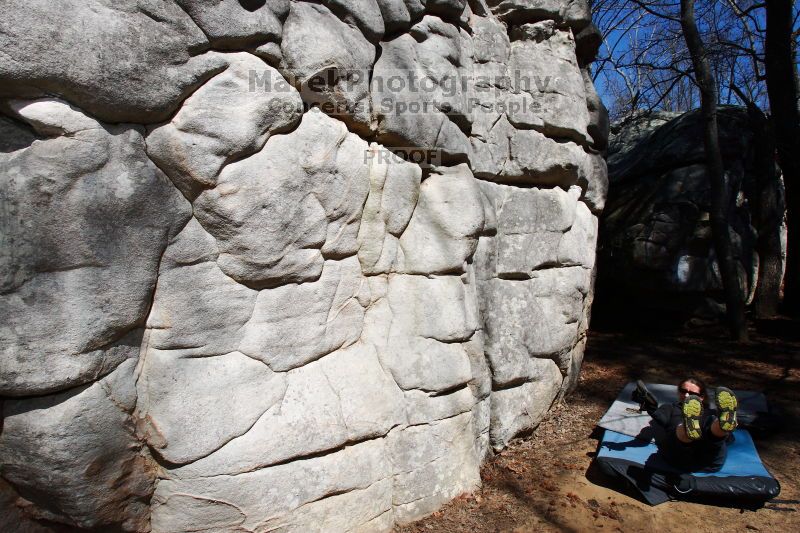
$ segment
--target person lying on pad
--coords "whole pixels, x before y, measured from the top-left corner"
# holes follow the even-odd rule
[[[727,445],[732,439],[732,432],[737,428],[737,398],[729,388],[717,387],[716,392],[717,411],[708,408],[705,382],[697,378],[689,377],[680,382],[678,386],[678,401],[659,406],[654,396],[647,390],[642,382],[638,380],[634,397],[652,417],[655,423],[664,428],[666,435],[658,444],[659,450],[667,461],[679,469],[694,472],[715,472],[721,470],[727,455]]]

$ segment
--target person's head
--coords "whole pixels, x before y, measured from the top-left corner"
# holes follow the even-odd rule
[[[688,377],[679,382],[678,387],[678,397],[680,401],[684,401],[689,394],[700,397],[701,401],[705,404],[707,400],[705,383],[700,379],[693,377]]]

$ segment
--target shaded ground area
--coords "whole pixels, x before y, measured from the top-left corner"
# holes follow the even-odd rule
[[[800,322],[773,320],[754,325],[749,345],[738,345],[727,340],[724,330],[710,327],[676,332],[591,332],[578,389],[543,422],[531,437],[517,442],[490,461],[482,469],[483,488],[475,494],[459,498],[434,515],[398,530],[403,533],[434,532],[621,531],[660,531],[678,529],[689,531],[800,531],[800,354]],[[770,402],[784,411],[785,425],[780,432],[753,435],[765,466],[780,482],[783,490],[778,500],[755,512],[673,501],[652,508],[632,495],[608,488],[610,482],[590,465],[598,443],[595,424],[626,382],[640,377],[646,381],[671,383],[690,373],[705,378],[711,387],[720,384],[735,388],[765,391]]]

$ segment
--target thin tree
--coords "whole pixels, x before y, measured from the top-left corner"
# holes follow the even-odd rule
[[[737,267],[733,257],[729,223],[730,211],[729,189],[726,178],[719,142],[717,116],[717,86],[708,61],[705,48],[696,24],[694,8],[694,0],[681,0],[681,10],[680,23],[695,72],[695,80],[700,90],[701,102],[701,112],[704,124],[704,144],[707,169],[711,187],[711,205],[710,218],[713,240],[725,295],[729,325],[732,334],[738,341],[746,341],[748,337],[743,294]]]
[[[694,1],[681,0],[679,4],[671,2],[639,0],[606,0],[593,7],[608,10],[615,16],[630,20],[633,13],[647,13],[642,19],[648,26],[650,36],[642,43],[636,42],[622,54],[619,61],[612,58],[604,64],[617,73],[629,73],[632,77],[637,91],[631,100],[635,103],[643,102],[651,109],[673,105],[677,98],[688,110],[697,104],[692,92],[687,100],[682,98],[675,90],[681,80],[690,80],[699,90],[701,113],[704,125],[704,145],[711,192],[711,206],[709,214],[714,248],[721,278],[726,305],[728,323],[733,337],[742,341],[747,339],[743,280],[733,256],[730,222],[732,203],[730,187],[727,181],[720,150],[717,119],[717,104],[719,97],[718,77],[714,73],[730,72],[731,81],[747,77],[747,70],[752,64],[753,53],[744,53],[729,45],[731,35],[737,35],[738,18],[727,16],[722,3],[709,2],[700,16],[710,47],[705,46],[696,18]],[[608,49],[608,40],[613,35],[620,37],[617,29],[603,34]],[[626,36],[639,36],[638,28],[632,27],[624,32]],[[733,91],[728,90],[728,99],[734,97]]]
[[[753,168],[756,190],[754,196],[753,220],[758,232],[758,236],[756,248],[758,252],[758,274],[754,305],[756,316],[760,318],[771,318],[778,315],[784,266],[782,239],[783,223],[786,211],[784,190],[779,171],[776,167],[774,155],[776,151],[773,129],[765,113],[738,87],[732,85],[732,89],[746,105],[750,126],[754,134],[753,140],[754,154]]]
[[[766,4],[766,81],[775,132],[775,140],[780,165],[783,171],[786,195],[788,236],[784,299],[784,309],[787,314],[800,315],[800,119],[797,106],[797,92],[795,58],[793,51],[794,36],[792,31],[793,23],[793,2],[789,0],[769,0]]]

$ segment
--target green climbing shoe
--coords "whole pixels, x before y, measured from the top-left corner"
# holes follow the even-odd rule
[[[684,425],[688,438],[693,441],[702,438],[702,430],[701,426],[703,407],[702,401],[698,396],[692,395],[688,395],[682,405],[682,411],[684,419]]]
[[[738,425],[737,416],[738,401],[735,395],[730,389],[723,387],[716,388],[716,401],[718,409],[718,418],[720,427],[723,431],[730,432],[734,431]]]

